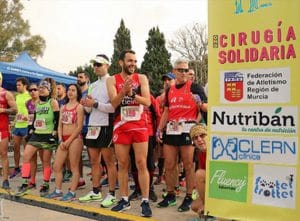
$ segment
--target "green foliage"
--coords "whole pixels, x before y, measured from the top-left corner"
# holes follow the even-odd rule
[[[29,23],[22,18],[22,14],[23,6],[19,0],[13,0],[9,1],[5,0],[0,0],[0,60],[8,61],[12,61],[15,57],[26,49],[33,58],[37,58],[38,56],[42,56],[46,46],[45,40],[39,35],[31,36],[30,31],[30,27]]]
[[[161,78],[163,74],[171,71],[172,67],[170,61],[171,54],[167,50],[165,45],[166,43],[163,33],[161,33],[158,27],[150,29],[148,34],[149,36],[146,42],[147,46],[146,47],[147,50],[144,56],[144,60],[141,65],[141,73],[146,74],[149,79],[151,92],[155,95],[158,95],[163,87]]]
[[[109,73],[113,74],[118,73],[122,70],[121,69],[118,62],[120,53],[124,50],[129,49],[131,49],[131,45],[130,30],[125,27],[125,24],[123,18],[120,23],[120,27],[118,29],[116,33],[115,38],[113,41],[114,47],[114,52],[111,61],[111,65],[109,69]]]

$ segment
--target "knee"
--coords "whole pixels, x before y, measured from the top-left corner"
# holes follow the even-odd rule
[[[0,151],[0,156],[2,160],[5,159],[9,158],[8,157],[7,151]]]
[[[136,159],[136,166],[138,170],[146,170],[147,168],[146,159],[140,158],[141,159]]]
[[[128,170],[129,165],[128,160],[118,160],[118,166],[119,170]]]

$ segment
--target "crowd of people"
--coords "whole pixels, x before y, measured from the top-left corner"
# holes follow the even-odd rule
[[[176,60],[172,70],[162,76],[163,86],[162,93],[155,98],[151,93],[146,75],[136,73],[137,61],[135,51],[125,50],[120,54],[119,61],[122,71],[111,76],[108,74],[109,58],[104,54],[99,54],[91,61],[98,80],[90,84],[88,74],[83,72],[77,73],[77,84],[71,84],[66,87],[62,84],[57,83],[51,78],[45,78],[38,84],[30,84],[26,78],[21,77],[16,80],[17,92],[16,97],[10,92],[0,87],[0,135],[0,148],[3,171],[3,181],[2,188],[9,189],[9,167],[7,153],[10,134],[9,129],[9,115],[15,114],[15,126],[13,131],[14,169],[10,176],[10,180],[21,173],[22,179],[16,195],[21,196],[27,194],[32,188],[36,188],[37,159],[39,154],[43,169],[43,183],[40,189],[40,196],[69,202],[77,199],[76,190],[85,184],[82,172],[82,150],[86,146],[91,167],[91,189],[86,195],[78,197],[79,202],[101,201],[100,206],[119,212],[130,209],[132,200],[141,199],[141,217],[152,217],[152,212],[149,201],[157,202],[158,198],[153,186],[160,184],[165,180],[166,188],[161,200],[156,205],[159,209],[177,205],[178,185],[186,186],[185,196],[178,208],[178,212],[186,212],[191,208],[200,216],[204,215],[204,202],[206,151],[206,136],[207,96],[203,87],[196,83],[194,70],[189,67],[189,62],[184,59]],[[130,195],[128,188],[129,174],[134,178],[134,190]],[[20,148],[23,138],[26,142],[21,167],[20,165]],[[103,181],[107,181],[108,189],[106,196],[102,196]],[[64,181],[70,181],[70,188],[66,191],[61,190]],[[52,170],[54,174],[55,186],[50,185]],[[104,170],[108,179],[101,179]],[[119,200],[117,200],[116,190],[119,186]],[[156,166],[158,173],[154,182]],[[0,74],[0,86],[3,80]],[[51,154],[55,154],[53,163]]]

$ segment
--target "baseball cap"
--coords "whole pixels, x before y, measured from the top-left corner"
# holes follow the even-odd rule
[[[207,131],[206,126],[205,126],[202,124],[197,124],[193,126],[192,126],[190,130],[190,137],[193,139],[195,136],[200,135],[207,135]]]
[[[100,55],[98,55],[93,59],[89,61],[92,63],[96,63],[105,64],[109,64],[109,60],[104,57]]]
[[[166,79],[164,78],[175,79],[175,74],[171,73],[173,72],[168,72],[170,73],[167,73],[162,76],[162,80]]]

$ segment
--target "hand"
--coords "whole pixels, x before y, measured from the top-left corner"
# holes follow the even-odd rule
[[[87,107],[93,107],[93,105],[95,102],[91,95],[87,95],[85,99],[81,99],[80,103],[84,106]]]
[[[123,84],[122,92],[126,95],[130,94],[131,92],[132,94],[132,90],[133,80],[129,77],[127,77],[124,81],[124,86]]]
[[[156,134],[156,138],[157,142],[162,143],[163,143],[162,140],[163,133],[162,132],[160,129],[157,129]]]
[[[65,142],[61,142],[59,145],[59,148],[64,151],[68,150],[68,147]]]
[[[194,100],[197,104],[202,103],[201,97],[197,94],[192,94]]]

